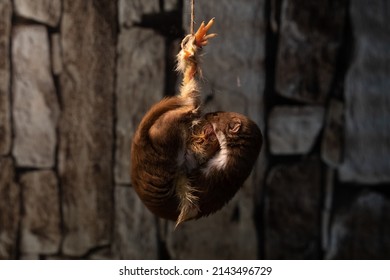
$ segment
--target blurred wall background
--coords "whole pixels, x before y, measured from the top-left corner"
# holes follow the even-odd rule
[[[0,0],[0,259],[307,259],[388,259],[390,254],[390,6],[384,1],[341,0],[313,1],[292,0],[196,1],[196,24],[216,16],[214,30],[219,36],[206,47],[203,59],[203,99],[207,111],[226,110],[244,113],[256,121],[263,131],[266,141],[257,164],[242,190],[223,210],[207,218],[185,224],[174,232],[172,223],[160,220],[149,213],[132,190],[129,175],[129,145],[136,126],[149,107],[166,95],[175,94],[179,79],[173,69],[180,42],[189,27],[189,1],[175,0],[82,1],[64,0]]]

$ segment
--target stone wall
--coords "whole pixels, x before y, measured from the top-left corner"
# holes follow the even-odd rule
[[[390,258],[390,79],[390,23],[390,6],[379,0],[371,1],[368,7],[364,1],[331,0],[319,2],[295,0],[196,1],[196,23],[216,17],[215,31],[220,35],[209,44],[203,58],[203,98],[206,110],[229,110],[246,114],[256,121],[264,133],[266,142],[252,174],[236,197],[221,211],[207,218],[187,223],[174,231],[172,223],[158,219],[148,212],[133,191],[128,171],[131,138],[138,123],[151,104],[176,92],[178,78],[173,69],[180,42],[189,27],[189,1],[179,0],[86,1],[60,0],[0,0],[0,259],[353,259]]]

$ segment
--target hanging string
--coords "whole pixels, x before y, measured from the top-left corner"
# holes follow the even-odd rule
[[[191,0],[191,16],[190,29],[190,33],[193,34],[194,34],[194,27],[195,17],[195,13],[194,0]]]

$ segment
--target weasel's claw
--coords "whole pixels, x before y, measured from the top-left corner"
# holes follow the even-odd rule
[[[208,43],[208,39],[214,38],[218,35],[215,33],[211,33],[213,34],[209,34],[205,36],[204,36],[203,40],[196,45],[200,46],[206,46]]]
[[[211,28],[214,23],[214,18],[212,18],[207,24],[206,26],[204,22],[202,22],[199,28],[195,34],[195,43],[199,48],[208,44],[208,39],[210,39],[216,37],[217,35],[213,33],[214,34],[206,34],[209,29]]]
[[[202,47],[207,45],[209,39],[214,38],[217,34],[207,34],[208,30],[211,28],[214,23],[214,17],[206,25],[203,21],[195,34],[189,34],[182,40],[181,45],[181,50],[177,56],[177,65],[176,69],[184,74],[183,84],[187,84],[197,73],[201,75],[199,67],[198,69],[197,53]]]

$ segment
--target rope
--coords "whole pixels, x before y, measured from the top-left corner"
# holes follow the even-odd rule
[[[190,33],[193,34],[194,34],[194,27],[195,17],[195,13],[194,0],[191,0],[191,16],[190,29]]]

